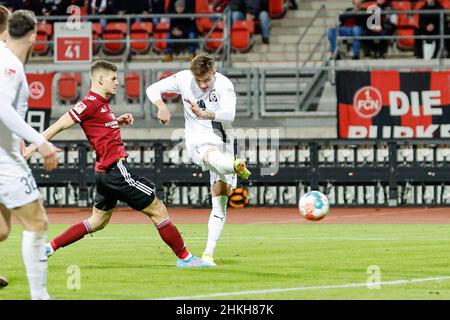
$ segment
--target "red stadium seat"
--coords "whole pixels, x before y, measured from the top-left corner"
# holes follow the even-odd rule
[[[211,29],[214,24],[209,17],[199,17],[197,18],[196,19],[196,23],[197,31],[201,34],[203,34]],[[196,0],[195,3],[195,13],[210,13],[209,4],[208,5],[208,0]]]
[[[168,22],[162,22],[158,23],[154,31],[154,36],[155,40],[164,40],[168,38],[168,35],[170,26]],[[159,53],[164,53],[167,47],[167,43],[166,41],[163,41],[159,42],[155,42],[154,50]]]
[[[80,94],[81,78],[81,74],[70,74],[66,73],[61,75],[58,81],[58,98],[61,103],[73,103],[80,98]]]
[[[399,39],[397,43],[397,47],[401,50],[413,50],[414,46],[415,39],[413,38],[402,38],[404,39]],[[411,28],[398,28],[397,30],[397,34],[403,36],[414,36],[414,32],[415,28],[409,27]]]
[[[205,50],[209,51],[210,52],[215,52],[221,49],[223,45],[223,42],[214,39],[223,39],[224,35],[223,30],[224,26],[224,22],[220,21],[216,26],[209,36],[208,38],[205,42]]]
[[[126,75],[125,80],[125,95],[126,99],[130,102],[134,102],[139,100],[141,92],[140,79],[140,73],[138,72],[131,72]]]
[[[36,40],[37,42],[42,41],[49,41],[52,39],[53,31],[53,26],[49,23],[43,21],[37,24],[37,31]],[[41,56],[47,55],[49,52],[51,47],[49,43],[35,43],[33,50],[34,53]]]
[[[102,39],[101,38],[102,30],[102,27],[100,23],[92,23],[92,39],[93,41]],[[97,43],[93,43],[92,47],[93,46],[92,50],[94,55],[97,54],[102,46],[101,44]]]
[[[180,95],[175,93],[165,93],[161,94],[163,101],[168,102],[178,102],[180,99]],[[172,76],[174,73],[170,71],[166,71],[162,73],[159,79],[160,80]]]
[[[109,22],[106,26],[105,30],[103,34],[103,40],[125,40],[128,30],[126,22]],[[118,55],[122,54],[126,47],[126,42],[110,42],[108,43],[104,43],[103,48],[103,53],[111,55]]]
[[[252,43],[254,30],[254,25],[253,21],[246,20],[244,21],[235,21],[232,27],[231,32],[231,48],[235,51],[244,53],[249,51],[254,43]]]
[[[275,19],[284,17],[287,12],[287,2],[284,0],[269,0],[269,13],[270,17]]]
[[[361,5],[361,6],[363,9],[367,9],[369,7],[373,5],[375,5],[378,3],[375,1],[364,1]]]
[[[153,30],[153,26],[151,22],[134,22],[131,27],[130,37],[131,41],[131,49],[133,53],[140,54],[144,54],[148,52],[151,46],[149,42],[133,42],[133,40],[149,40],[152,34]]]
[[[439,2],[443,7],[445,9],[450,9],[450,0],[439,0]]]

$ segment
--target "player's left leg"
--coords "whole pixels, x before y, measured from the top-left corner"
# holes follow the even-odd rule
[[[6,240],[10,232],[11,228],[11,213],[4,205],[0,204],[0,241],[2,241]],[[5,277],[1,276],[0,277],[0,288],[6,287],[8,285],[8,281]]]
[[[202,260],[208,263],[212,266],[216,265],[213,258],[216,246],[221,235],[223,229],[226,222],[226,212],[228,199],[228,195],[232,187],[232,185],[220,180],[214,182],[214,174],[215,173],[211,172],[213,185],[211,186],[212,204],[212,211],[211,211],[208,223],[208,237],[206,247],[204,251],[202,256]]]
[[[172,250],[178,258],[177,263],[177,267],[206,267],[202,260],[192,255],[187,249],[183,239],[177,228],[172,222],[168,214],[167,209],[161,200],[156,197],[154,184],[144,177],[136,176],[124,161],[118,161],[116,169],[112,170],[110,174],[115,177],[116,182],[114,186],[111,185],[111,190],[117,195],[118,199],[126,203],[132,208],[145,214],[152,220],[159,233],[161,238]]]

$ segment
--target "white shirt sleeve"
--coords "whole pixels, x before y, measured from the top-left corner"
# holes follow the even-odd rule
[[[234,121],[236,110],[236,100],[237,100],[235,91],[232,82],[227,78],[223,85],[219,86],[222,89],[218,93],[219,105],[219,109],[215,113],[215,121],[227,121],[231,122]]]
[[[5,74],[0,75],[0,120],[9,130],[25,140],[40,146],[45,140],[42,135],[35,130],[22,119],[13,107],[13,103],[17,103],[16,99],[16,95],[19,95],[18,90],[21,89],[20,82],[23,81],[22,86],[26,86],[26,81],[22,80],[20,71],[24,72],[23,69],[17,69],[10,75],[6,75],[6,71],[2,70]]]
[[[173,93],[180,94],[180,89],[178,83],[180,76],[180,72],[171,76],[158,81],[151,85],[146,89],[146,93],[148,98],[153,104],[157,101],[162,100],[161,93]]]

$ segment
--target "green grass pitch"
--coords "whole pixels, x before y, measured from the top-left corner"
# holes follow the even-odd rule
[[[48,289],[51,295],[59,299],[157,299],[161,298],[238,300],[247,299],[450,299],[450,225],[332,225],[311,223],[304,225],[266,225],[262,224],[226,225],[216,252],[218,267],[205,269],[176,269],[174,253],[162,242],[153,225],[111,225],[91,236],[60,250],[49,259]],[[0,274],[8,278],[10,282],[9,286],[0,290],[0,299],[29,299],[28,286],[21,257],[21,225],[14,225],[9,240],[0,243]],[[177,226],[182,233],[190,250],[199,256],[205,245],[207,226],[203,224],[181,225]],[[49,237],[53,238],[65,229],[68,225],[49,225]],[[398,281],[416,279],[412,282]]]

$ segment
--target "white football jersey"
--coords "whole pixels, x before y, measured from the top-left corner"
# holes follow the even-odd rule
[[[10,50],[4,46],[0,46],[0,97],[1,103],[9,104],[13,107],[22,119],[24,119],[28,108],[28,85],[22,62]],[[13,133],[0,121],[0,158],[13,158],[22,161],[23,159],[20,153],[19,141],[19,137]]]
[[[161,98],[161,93],[176,93],[181,95],[184,109],[185,125],[185,137],[188,144],[195,144],[231,142],[231,131],[232,127],[231,123],[236,111],[236,95],[233,84],[229,79],[220,73],[215,71],[214,82],[209,91],[205,92],[199,88],[190,70],[183,70],[152,85],[147,88],[147,94],[152,103]],[[196,102],[201,108],[215,112],[217,117],[218,112],[225,112],[229,115],[230,121],[218,120],[206,120],[198,119],[191,110],[191,105],[183,99],[189,99]]]

